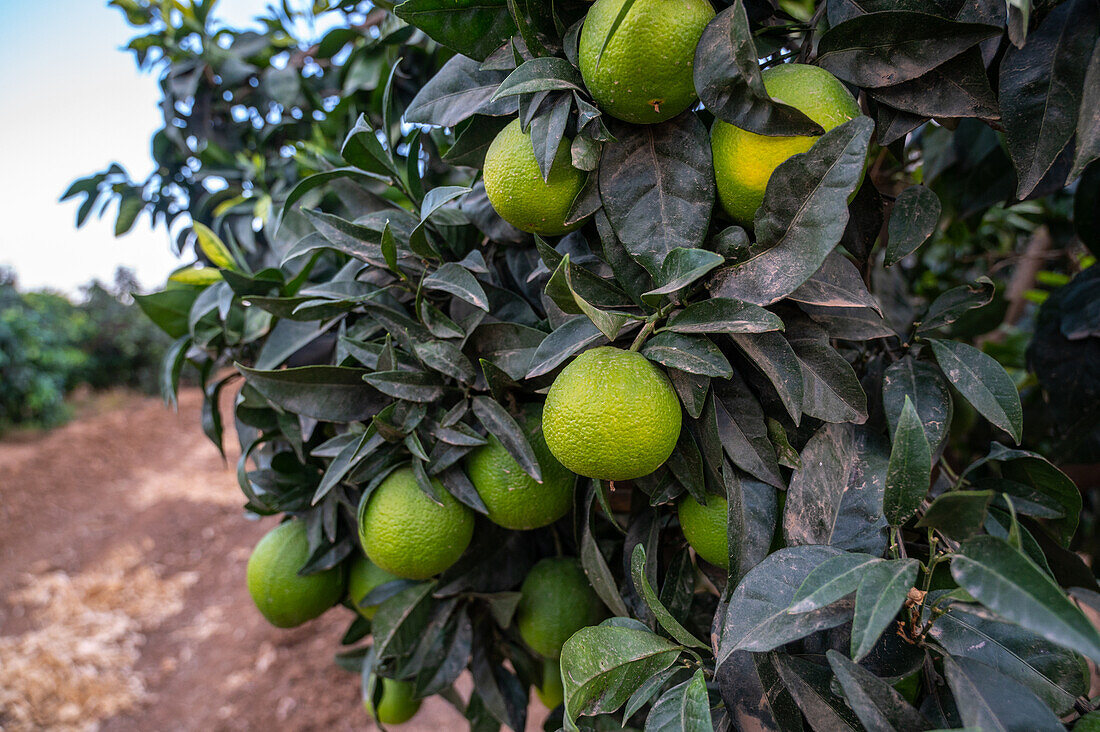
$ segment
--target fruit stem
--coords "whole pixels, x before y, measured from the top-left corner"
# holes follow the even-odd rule
[[[658,321],[668,314],[675,304],[670,302],[661,308],[656,312],[647,318],[645,323],[628,350],[634,352],[638,352],[646,339],[654,330]]]
[[[651,319],[646,321],[646,322],[636,337],[629,349],[630,351],[635,352],[639,351],[645,340],[652,332],[656,325],[656,321]]]

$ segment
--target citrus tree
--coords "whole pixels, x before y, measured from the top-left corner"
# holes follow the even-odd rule
[[[1079,605],[1100,606],[1094,574],[1072,550],[1083,498],[1064,472],[1029,446],[1096,428],[1096,401],[1074,408],[1059,389],[1097,394],[1095,253],[1100,172],[1100,11],[1095,0],[796,2],[680,0],[407,0],[401,3],[326,3],[296,16],[285,6],[259,35],[217,27],[209,3],[115,1],[146,34],[134,41],[139,57],[157,49],[167,103],[155,177],[137,185],[113,169],[73,184],[88,208],[116,199],[124,225],[146,211],[175,225],[177,245],[197,258],[140,305],[176,339],[162,370],[168,397],[186,361],[199,366],[207,396],[202,428],[222,447],[219,393],[233,384],[239,482],[250,513],[289,517],[256,547],[247,577],[257,608],[277,626],[298,625],[341,601],[354,611],[337,662],[360,673],[366,709],[384,724],[407,721],[425,696],[442,694],[478,729],[525,728],[530,689],[553,711],[547,729],[1059,729],[1091,713],[1089,661],[1100,661],[1100,636]],[[1044,304],[1030,352],[1043,388],[1023,374],[1023,349],[972,340],[1001,323],[1007,271],[982,256],[1014,251],[1041,223],[1068,285]],[[1020,388],[1061,400],[1043,434],[1026,438]],[[294,28],[336,17],[317,44],[296,39]],[[475,689],[462,699],[452,685],[468,669]],[[983,255],[955,261],[953,246]]]

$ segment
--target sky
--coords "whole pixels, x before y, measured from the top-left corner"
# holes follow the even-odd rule
[[[49,288],[74,294],[93,277],[110,282],[117,265],[131,266],[145,290],[161,287],[170,271],[181,264],[172,256],[168,234],[163,228],[153,229],[144,215],[126,237],[114,238],[114,204],[100,221],[92,216],[82,229],[74,228],[79,199],[57,202],[72,180],[104,169],[115,160],[124,166],[135,180],[142,180],[154,169],[148,146],[159,121],[157,76],[139,72],[131,53],[121,50],[134,34],[117,9],[106,7],[106,0],[53,0],[46,2],[0,0],[0,68],[5,69],[0,89],[0,138],[7,170],[0,177],[0,266],[14,266],[22,289]],[[222,0],[216,13],[234,25],[245,26],[265,9],[266,0]]]

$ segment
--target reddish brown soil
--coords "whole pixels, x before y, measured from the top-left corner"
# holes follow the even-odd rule
[[[247,521],[233,472],[236,456],[232,451],[227,466],[199,429],[200,392],[183,390],[177,414],[150,397],[121,396],[103,412],[87,416],[49,433],[0,442],[0,690],[0,729],[207,730],[345,730],[374,728],[360,706],[357,676],[341,670],[331,661],[351,614],[341,607],[298,629],[280,631],[268,625],[256,611],[245,590],[244,573],[249,550],[275,520]],[[434,697],[403,730],[447,730],[467,727],[451,705]]]

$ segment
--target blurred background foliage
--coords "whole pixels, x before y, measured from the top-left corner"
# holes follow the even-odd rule
[[[131,270],[118,268],[113,283],[90,282],[75,299],[52,291],[20,291],[14,271],[0,269],[0,391],[0,433],[15,426],[48,427],[62,423],[70,413],[64,397],[81,383],[95,389],[124,386],[152,393],[157,389],[159,363],[170,340],[136,307],[132,296],[140,290]]]

